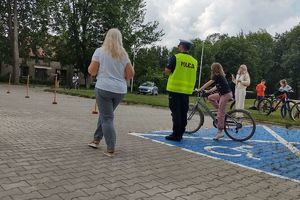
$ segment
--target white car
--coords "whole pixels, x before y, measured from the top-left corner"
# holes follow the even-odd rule
[[[154,84],[156,83],[152,82],[146,81],[148,82],[145,82],[141,85],[138,87],[138,94],[147,94],[158,95],[158,87]]]

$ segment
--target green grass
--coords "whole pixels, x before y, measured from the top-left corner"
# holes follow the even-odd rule
[[[279,109],[275,112],[272,113],[268,116],[262,114],[257,111],[248,109],[250,107],[253,105],[253,99],[246,99],[245,103],[245,107],[249,112],[250,110],[251,114],[255,120],[261,122],[277,124],[285,126],[285,127],[300,126],[299,122],[292,121],[292,120],[288,118],[286,119],[282,119],[280,115],[280,109]],[[164,107],[168,107],[168,96],[166,95],[159,95],[155,96],[151,95],[140,95],[132,93],[127,93],[123,101],[124,103],[131,104],[141,104],[155,106]],[[95,95],[94,90],[80,89],[81,90],[69,89],[60,89],[56,92],[70,95],[91,98],[95,98]],[[190,103],[192,103],[196,101],[196,97],[190,97]],[[52,92],[54,90],[52,89],[47,89],[44,91],[48,91]],[[211,109],[213,107],[209,104],[208,104]]]
[[[246,99],[245,104],[245,108],[250,112],[252,116],[256,121],[268,123],[279,124],[284,126],[288,128],[295,126],[300,126],[300,125],[299,121],[294,121],[289,118],[289,116],[286,116],[286,117],[284,120],[281,116],[280,112],[280,108],[273,112],[268,116],[264,114],[263,114],[256,110],[251,110],[247,108],[249,108],[252,106],[253,106],[254,99]]]

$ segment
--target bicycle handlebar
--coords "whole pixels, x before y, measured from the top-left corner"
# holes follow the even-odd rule
[[[196,93],[196,96],[200,97],[204,97],[203,98],[208,96],[210,94],[208,93],[207,93],[203,90],[198,90],[196,87],[194,90],[194,93]]]

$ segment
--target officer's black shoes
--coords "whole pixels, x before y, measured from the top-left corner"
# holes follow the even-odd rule
[[[177,137],[173,135],[168,135],[170,136],[166,136],[165,139],[168,140],[180,142],[182,138],[181,137]]]

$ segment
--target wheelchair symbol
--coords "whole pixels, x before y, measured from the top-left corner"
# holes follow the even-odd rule
[[[253,147],[254,146],[247,145],[243,145],[241,146],[235,147],[233,148],[225,146],[208,146],[204,148],[207,151],[213,154],[221,155],[223,156],[236,157],[240,157],[244,154],[246,154],[246,158],[247,157],[251,159],[257,160],[261,160],[260,158],[254,157],[252,151],[248,149],[252,149]],[[239,152],[239,153],[234,154],[229,153],[225,153],[224,150],[227,150]],[[222,151],[221,149],[223,149],[223,153]]]

